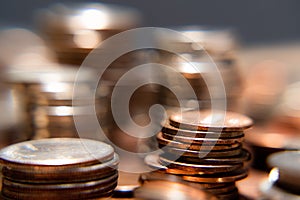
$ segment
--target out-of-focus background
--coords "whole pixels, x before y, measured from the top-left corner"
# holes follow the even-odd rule
[[[254,120],[255,126],[245,132],[245,144],[253,156],[249,178],[239,183],[239,191],[250,198],[258,198],[264,191],[257,187],[267,175],[271,167],[276,167],[276,164],[267,164],[266,157],[275,152],[289,150],[300,150],[300,28],[299,24],[300,14],[300,2],[295,0],[278,1],[280,0],[249,1],[229,0],[225,1],[179,0],[154,0],[150,1],[132,0],[104,0],[100,3],[114,4],[125,7],[108,9],[101,13],[103,7],[84,6],[72,7],[72,4],[88,2],[81,0],[66,1],[52,0],[5,0],[0,3],[0,124],[0,146],[3,147],[20,141],[52,137],[78,137],[73,120],[74,113],[84,117],[86,125],[83,130],[88,138],[92,138],[95,131],[89,125],[90,119],[86,112],[91,106],[85,101],[80,102],[79,106],[72,105],[73,84],[77,71],[86,55],[103,40],[122,31],[138,27],[160,27],[175,28],[203,45],[218,65],[225,85],[228,110],[245,114]],[[204,108],[209,107],[209,95],[201,76],[197,76],[191,71],[181,70],[185,63],[167,52],[146,50],[131,52],[118,58],[103,75],[104,80],[103,87],[99,87],[95,96],[96,111],[99,122],[105,129],[108,138],[119,147],[132,152],[148,152],[156,148],[155,138],[139,139],[129,136],[118,129],[111,113],[110,103],[112,90],[120,77],[135,65],[154,61],[172,66],[185,76],[196,92],[197,100],[191,102],[189,98],[184,99],[186,108],[193,108],[196,102]],[[171,110],[178,105],[174,95],[164,88],[152,85],[139,88],[130,101],[131,115],[135,122],[144,125],[149,122],[148,111],[150,106],[155,103],[160,103]],[[159,35],[157,39],[161,44],[168,45],[173,42],[183,56],[187,56],[200,65],[207,66],[202,60],[203,52],[184,40],[175,41],[165,35]],[[130,158],[121,158],[121,167],[138,168],[144,167],[141,160],[134,160],[127,166],[122,161]],[[184,95],[186,89],[181,87],[181,83],[173,82],[173,78],[169,73],[166,79]],[[95,78],[92,71],[87,71],[84,75],[85,81]],[[80,90],[89,92],[89,84],[85,82],[80,85]],[[106,27],[96,27],[104,19],[109,19]],[[119,181],[125,184],[131,179],[125,177]],[[125,117],[121,124],[127,126],[129,120]],[[130,84],[120,85],[121,89],[126,90]]]

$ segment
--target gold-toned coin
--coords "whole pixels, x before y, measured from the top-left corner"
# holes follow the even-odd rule
[[[230,131],[228,132],[237,131],[242,131],[252,126],[253,122],[251,119],[246,116],[236,113],[232,112],[204,110],[199,111],[189,111],[177,114],[171,115],[169,119],[171,125],[181,129],[196,130],[204,130],[213,131],[211,130],[220,131]]]
[[[87,139],[69,138],[52,138],[48,139],[34,140],[14,144],[2,149],[0,152],[0,161],[6,166],[17,168],[32,168],[37,169],[40,167],[49,167],[49,168],[53,167],[58,168],[70,167],[70,165],[85,165],[89,164],[102,162],[106,162],[112,159],[114,155],[114,151],[111,146],[102,142]]]

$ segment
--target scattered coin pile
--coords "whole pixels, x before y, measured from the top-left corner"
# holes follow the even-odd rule
[[[300,171],[299,167],[300,161],[300,151],[284,151],[278,152],[273,154],[269,156],[267,161],[269,166],[273,168],[270,172],[268,180],[264,181],[261,186],[260,189],[262,195],[262,199],[271,199],[269,200],[278,199],[282,200],[285,199],[300,199]]]
[[[5,148],[0,151],[0,161],[3,166],[2,173],[2,194],[3,198],[16,199],[86,199],[111,196],[114,189],[117,185],[118,174],[117,167],[119,160],[118,156],[110,145],[97,141],[85,139],[69,138],[53,138],[49,139],[45,139],[28,141],[12,145]]]
[[[242,143],[244,135],[243,131],[252,126],[252,119],[237,113],[229,112],[223,113],[219,111],[212,112],[208,110],[203,111],[188,111],[181,114],[174,114],[170,116],[168,123],[164,125],[160,133],[157,134],[157,139],[159,146],[163,152],[159,154],[153,154],[146,157],[145,161],[150,167],[158,169],[158,171],[163,173],[177,175],[184,180],[191,182],[198,183],[204,190],[212,193],[221,199],[236,199],[239,195],[235,182],[246,177],[247,177],[247,170],[244,166],[244,162],[250,160],[250,155],[248,151],[242,148]]]

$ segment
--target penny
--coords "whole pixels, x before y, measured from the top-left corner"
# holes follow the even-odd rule
[[[178,142],[188,143],[193,144],[214,145],[229,145],[233,144],[240,143],[243,141],[243,137],[238,137],[226,139],[214,138],[194,138],[182,136],[175,135],[171,135],[166,133],[159,133],[160,136],[166,139],[171,140]]]
[[[69,181],[76,182],[80,182],[90,180],[95,180],[104,178],[113,175],[117,173],[117,166],[119,162],[118,154],[115,154],[114,158],[108,162],[92,165],[76,167],[71,167],[67,169],[58,169],[56,168],[52,169],[36,170],[16,169],[4,166],[2,169],[2,174],[6,179],[14,180],[19,182],[42,183],[56,183],[71,182]]]
[[[163,150],[168,153],[174,154],[178,156],[179,157],[187,157],[200,158],[204,157],[209,158],[216,158],[234,156],[239,155],[241,152],[242,151],[240,147],[228,150],[210,151],[199,151],[183,149],[175,148],[170,148],[166,146],[165,146]]]
[[[245,134],[241,131],[225,132],[218,132],[200,131],[192,130],[180,129],[176,127],[172,126],[167,123],[165,123],[162,128],[162,132],[165,133],[173,135],[189,137],[198,138],[219,138],[221,139],[226,138],[239,137],[243,137],[244,135]]]
[[[171,125],[181,129],[195,130],[205,130],[212,131],[210,130],[223,131],[242,131],[252,126],[253,122],[251,119],[246,116],[237,113],[231,112],[214,111],[206,110],[199,111],[191,111],[183,112],[180,114],[175,114],[171,115],[169,119]]]
[[[114,154],[113,148],[109,145],[102,142],[87,139],[67,138],[52,138],[48,139],[45,139],[28,141],[15,144],[9,146],[5,148],[0,151],[0,159],[3,164],[7,166],[22,167],[33,167],[35,168],[40,166],[55,167],[63,167],[71,165],[85,165],[89,163],[94,163],[105,162],[112,159]]]
[[[210,174],[221,173],[230,172],[241,168],[243,164],[227,165],[207,165],[209,164],[204,165],[196,164],[184,163],[171,160],[167,159],[163,157],[159,157],[159,161],[162,165],[167,166],[167,172],[169,172],[173,174],[189,175],[204,174]]]

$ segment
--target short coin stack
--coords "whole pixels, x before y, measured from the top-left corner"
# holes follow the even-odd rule
[[[250,159],[250,155],[248,151],[242,148],[242,142],[244,135],[243,130],[250,127],[253,123],[251,119],[238,113],[228,112],[224,113],[220,111],[213,112],[208,110],[202,111],[188,111],[181,114],[174,114],[170,116],[168,123],[164,125],[161,132],[157,134],[157,141],[163,153],[150,155],[146,157],[145,161],[151,167],[159,169],[158,172],[169,174],[177,175],[184,180],[198,184],[204,190],[212,193],[221,199],[234,199],[238,198],[238,190],[234,182],[247,177],[247,170],[244,166],[244,162]]]
[[[12,145],[5,148],[0,151],[0,159],[3,166],[2,173],[2,196],[6,199],[87,199],[110,196],[117,185],[118,174],[117,167],[119,160],[118,156],[110,145],[97,141],[85,139],[69,138],[53,138],[49,139],[45,139],[28,141]]]

